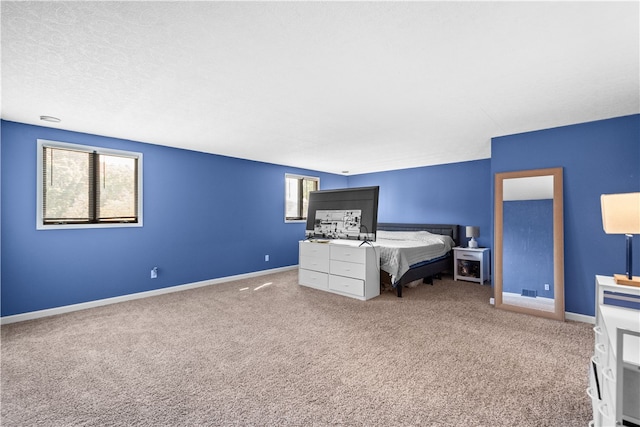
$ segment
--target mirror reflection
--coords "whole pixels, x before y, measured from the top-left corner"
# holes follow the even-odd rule
[[[503,183],[503,303],[533,308],[554,312],[553,243],[553,176],[548,176],[506,179]]]
[[[564,319],[562,235],[562,168],[544,170],[526,171],[496,174],[496,275],[495,279],[496,307],[560,319]]]

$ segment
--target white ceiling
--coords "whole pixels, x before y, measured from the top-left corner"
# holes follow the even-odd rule
[[[4,119],[329,172],[353,174],[489,158],[491,137],[640,113],[640,2],[67,2],[1,2],[2,42],[2,115]],[[39,121],[39,115],[53,115],[63,120],[56,124]]]

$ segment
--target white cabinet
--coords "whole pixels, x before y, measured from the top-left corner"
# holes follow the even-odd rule
[[[318,289],[362,300],[372,299],[380,294],[379,266],[379,256],[374,247],[365,244],[361,246],[361,242],[335,240],[327,243],[307,241],[299,242],[299,284]]]
[[[615,284],[612,277],[596,276],[596,316],[594,353],[591,359],[589,386],[587,393],[592,400],[593,418],[591,425],[596,427],[611,426],[634,425],[640,425],[640,288]]]
[[[489,274],[489,268],[490,262],[489,258],[490,248],[472,248],[454,247],[454,280],[464,280],[477,282],[481,284],[490,279]]]

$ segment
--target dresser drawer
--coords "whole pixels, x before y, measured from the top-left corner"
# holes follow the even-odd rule
[[[608,341],[608,337],[607,335],[605,326],[596,324],[593,328],[595,340],[596,345],[600,344],[602,345],[606,345]]]
[[[329,259],[330,248],[328,244],[316,243],[312,243],[306,242],[308,243],[302,243],[299,245],[300,249],[299,254],[301,256],[325,258]]]
[[[600,387],[602,403],[604,403],[611,407],[615,408],[616,398],[616,374],[614,370],[607,366],[604,366],[602,370],[602,374],[600,377],[601,380]]]
[[[339,261],[331,259],[330,263],[330,267],[329,271],[331,275],[335,275],[344,276],[357,279],[366,279],[366,269],[364,264],[360,264],[349,262]]]
[[[603,402],[599,402],[597,406],[597,410],[599,414],[600,427],[611,427],[621,425],[615,422],[615,415],[614,410],[610,404]]]
[[[460,259],[479,261],[482,261],[483,256],[482,252],[458,250],[457,253],[457,258]]]
[[[306,286],[312,287],[317,289],[326,290],[328,289],[328,274],[299,268],[299,284]]]
[[[322,243],[307,241],[300,241],[299,246],[299,273],[298,284],[365,301],[380,295],[379,265],[379,255],[373,246],[359,246],[360,242],[351,241]]]
[[[364,296],[364,281],[362,280],[339,276],[335,276],[331,275],[329,278],[329,289],[332,290],[350,294],[361,297]]]
[[[598,407],[601,402],[599,395],[599,391],[598,382],[596,381],[596,377],[597,373],[594,369],[593,363],[590,368],[589,381],[589,386],[586,391],[587,394],[591,401],[592,405],[592,424],[589,424],[593,426],[601,427],[601,415],[599,414]]]
[[[329,272],[329,258],[327,257],[323,258],[319,257],[309,256],[300,255],[299,262],[299,268],[317,271],[327,273]]]
[[[610,364],[610,360],[611,352],[608,343],[596,343],[594,347],[594,353],[599,361],[603,367],[608,367]]]
[[[331,247],[330,258],[333,260],[347,261],[348,262],[364,264],[365,263],[366,251],[362,248],[347,246],[335,245]]]

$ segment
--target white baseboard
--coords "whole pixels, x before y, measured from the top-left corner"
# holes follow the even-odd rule
[[[568,320],[582,322],[586,323],[595,324],[595,317],[593,316],[584,315],[576,313],[566,312],[565,313],[565,319]],[[491,297],[489,302],[491,306],[492,305],[495,306],[495,301],[493,297]]]
[[[593,316],[584,315],[576,313],[566,312],[565,313],[565,319],[568,320],[582,322],[586,323],[595,324],[595,317]]]
[[[220,278],[169,287],[109,298],[92,301],[42,310],[1,317],[0,320],[0,325],[2,325],[51,316],[112,304],[176,292],[222,283],[239,280],[296,269],[297,265],[282,267]]]
[[[0,320],[0,325],[13,323],[41,318],[112,304],[170,293],[176,292],[233,281],[245,279],[280,272],[297,269],[297,265],[289,266],[225,277],[169,287],[148,291],[92,301],[48,309],[1,317]],[[565,312],[565,318],[569,320],[595,324],[595,317],[576,313]],[[490,298],[490,304],[494,305],[494,298]]]

